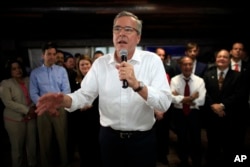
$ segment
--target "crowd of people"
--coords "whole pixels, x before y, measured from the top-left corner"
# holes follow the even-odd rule
[[[242,42],[236,41],[230,49],[222,48],[215,52],[213,66],[198,60],[200,49],[198,44],[194,42],[187,42],[185,52],[178,60],[173,60],[164,48],[159,47],[153,52],[136,49],[141,39],[142,29],[142,20],[132,13],[123,10],[115,16],[113,24],[113,44],[115,48],[113,53],[104,53],[98,50],[91,56],[79,54],[74,55],[58,49],[57,43],[47,42],[42,47],[42,64],[28,73],[19,60],[15,59],[8,61],[6,66],[7,76],[1,82],[1,100],[3,104],[3,123],[10,142],[12,167],[52,167],[56,166],[65,167],[70,166],[78,155],[81,167],[156,167],[157,162],[170,166],[168,159],[169,149],[169,132],[171,128],[177,134],[177,153],[180,160],[179,167],[205,167],[230,166],[235,165],[234,159],[236,155],[243,155],[247,154],[244,147],[247,127],[250,114],[249,104],[250,66],[246,59],[247,53]],[[206,129],[208,145],[206,163],[202,164],[201,149],[201,132],[202,128]],[[125,81],[129,87],[122,87]],[[126,61],[121,57],[126,55]]]

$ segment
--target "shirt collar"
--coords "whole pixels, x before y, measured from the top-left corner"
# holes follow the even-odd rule
[[[238,64],[240,67],[242,63],[242,60],[240,60],[237,62],[236,62],[231,59],[231,62],[232,66],[235,66],[235,64]]]
[[[45,69],[51,69],[52,70],[55,66],[55,64],[54,64],[51,66],[50,67],[46,66],[44,64],[41,66]]]
[[[188,77],[190,78],[186,78],[183,74],[181,74],[181,78],[183,78],[185,80],[193,80],[194,73],[193,75],[193,73]]]
[[[142,60],[140,55],[140,51],[137,49],[136,48],[133,56],[129,61],[133,62],[133,61],[137,62],[141,62]]]
[[[127,61],[130,62],[135,62],[133,61],[137,62],[141,62],[142,60],[141,61],[140,51],[137,49],[135,49],[135,51],[131,59]],[[115,52],[108,54],[109,58],[110,56],[109,62],[110,64],[115,63],[117,63],[115,59]]]
[[[227,68],[223,70],[224,76],[226,75],[229,69],[230,68]],[[219,77],[220,72],[223,72],[217,68],[217,74]]]

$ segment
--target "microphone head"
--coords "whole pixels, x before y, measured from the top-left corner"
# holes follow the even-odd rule
[[[127,57],[128,53],[129,52],[125,49],[121,49],[123,50],[120,50],[119,54],[121,55],[119,56],[123,56]]]

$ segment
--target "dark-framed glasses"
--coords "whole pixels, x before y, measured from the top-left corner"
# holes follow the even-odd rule
[[[126,34],[130,34],[134,32],[135,30],[138,34],[138,30],[132,27],[127,26],[123,27],[119,26],[114,26],[113,28],[113,32],[116,33],[116,34],[121,32],[121,30],[124,30],[125,35]]]

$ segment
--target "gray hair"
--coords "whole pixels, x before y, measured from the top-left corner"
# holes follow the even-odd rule
[[[115,25],[117,19],[124,16],[127,16],[131,17],[135,19],[137,24],[137,31],[138,35],[141,35],[142,31],[142,20],[139,20],[139,18],[137,16],[130,12],[126,11],[121,11],[123,12],[118,13],[115,18],[113,24]]]

